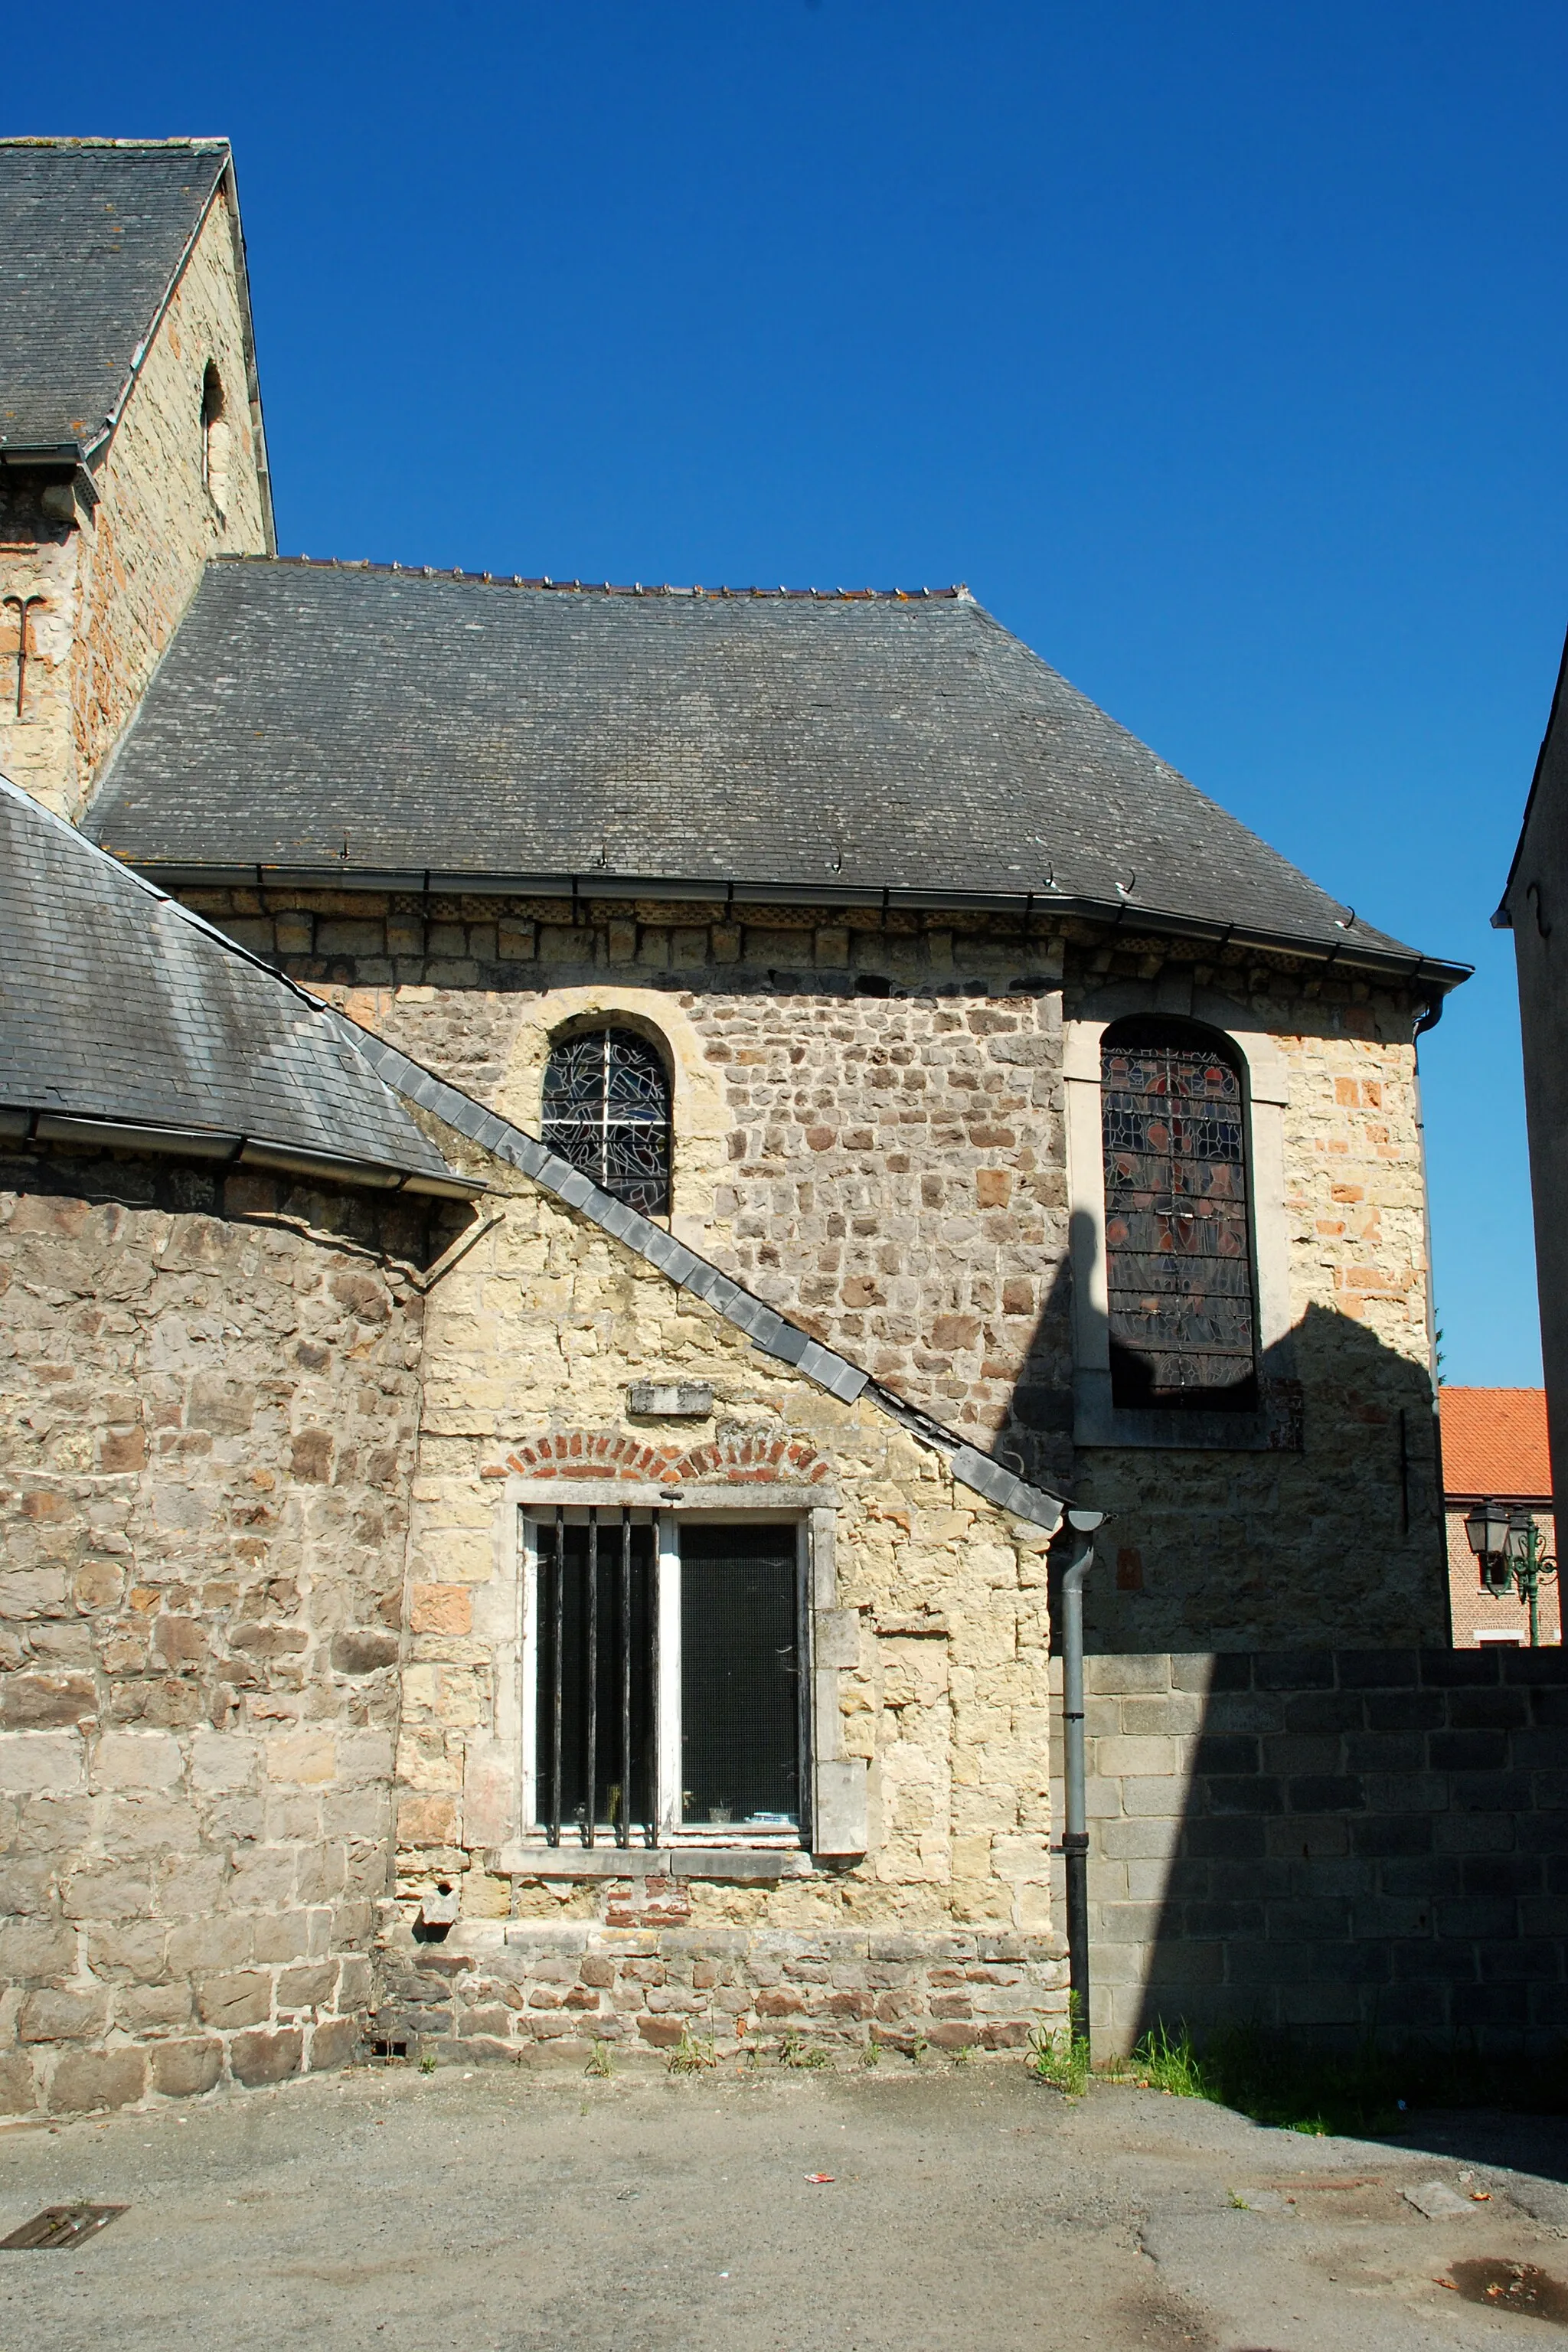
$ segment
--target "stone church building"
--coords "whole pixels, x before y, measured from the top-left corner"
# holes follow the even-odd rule
[[[1399,943],[1315,887],[1015,639],[966,590],[701,590],[277,558],[232,159],[222,143],[0,142],[0,2105],[56,2113],[279,2079],[373,2048],[510,2056],[610,2043],[1007,2048],[1066,2008],[1053,1865],[1051,1570],[1065,1509],[1105,1517],[1089,1593],[1101,2025],[1125,2041],[1147,2016],[1161,1904],[1174,1984],[1236,1985],[1243,1949],[1279,2020],[1349,2029],[1370,2013],[1343,1964],[1279,1965],[1301,1873],[1343,1826],[1355,1668],[1447,1645],[1416,1041],[1464,971]],[[1383,1928],[1384,1976],[1418,2022],[1493,2014],[1481,1957],[1466,2010],[1436,1926]],[[1173,1872],[1202,1859],[1208,1919],[1172,1928]],[[1563,1972],[1557,1941],[1547,1975],[1492,2009],[1523,2032]],[[1228,1773],[1206,1830],[1184,1790]]]

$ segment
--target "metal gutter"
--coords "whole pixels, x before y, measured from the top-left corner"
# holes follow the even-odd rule
[[[286,1143],[226,1131],[149,1124],[18,1106],[0,1106],[0,1139],[174,1156],[223,1164],[315,1176],[363,1188],[470,1201],[489,1190],[481,1181],[318,1152]]]

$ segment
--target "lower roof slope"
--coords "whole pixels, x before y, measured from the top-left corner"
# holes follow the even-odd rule
[[[0,140],[0,453],[77,444],[88,449],[102,439],[177,270],[230,158],[226,141],[176,140],[144,142],[53,139]]]
[[[455,1175],[394,1093],[345,1041],[331,1013],[0,778],[0,1121],[13,1133],[41,1119],[46,1136],[71,1121],[169,1131],[227,1156],[315,1165],[385,1182],[404,1179],[413,1190],[468,1194],[479,1188]]]
[[[590,589],[260,559],[213,562],[89,812],[89,831],[134,865],[189,879],[247,868],[386,877],[578,877],[597,892],[638,882],[912,898],[940,904],[1079,904],[1418,971],[1443,985],[1463,976],[1369,929],[1075,689],[961,590],[910,596]]]

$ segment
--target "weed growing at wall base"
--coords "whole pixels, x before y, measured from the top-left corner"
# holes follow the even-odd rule
[[[1523,2066],[1517,2058],[1458,2049],[1445,2052],[1415,2045],[1391,2049],[1368,2039],[1345,2053],[1316,2051],[1246,2024],[1216,2032],[1199,2048],[1184,2025],[1174,2034],[1161,2023],[1143,2038],[1131,2058],[1114,2069],[1114,2078],[1184,2097],[1200,2097],[1235,2108],[1258,2122],[1313,2136],[1397,2137],[1409,2109],[1488,2106],[1542,2113],[1568,2112],[1568,2044],[1549,2058],[1532,2058]]]

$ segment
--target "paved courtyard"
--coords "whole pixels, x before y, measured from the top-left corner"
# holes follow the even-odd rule
[[[738,2352],[1014,2352],[1014,2347],[1191,2346],[1215,2352],[1330,2352],[1550,2343],[1552,2326],[1438,2284],[1467,2261],[1531,2264],[1568,2281],[1568,2126],[1484,2117],[1426,2117],[1401,2146],[1286,2136],[1199,2103],[1108,2086],[1072,2105],[1010,2063],[961,2067],[930,2059],[848,2073],[671,2076],[654,2065],[605,2081],[562,2073],[356,2071],[219,2105],[0,2134],[0,2235],[49,2204],[79,2200],[127,2204],[123,2217],[72,2251],[0,2253],[0,2340],[36,2352],[132,2352],[178,2342],[264,2348],[305,2341],[384,2352],[461,2344],[467,2352],[625,2352],[710,2346]],[[1446,2210],[1427,2219],[1404,2191]]]

